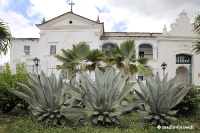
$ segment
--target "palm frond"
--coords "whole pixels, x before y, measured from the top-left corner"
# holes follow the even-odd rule
[[[119,62],[115,62],[116,67],[119,69],[123,69],[125,67],[124,64],[124,63]]]
[[[101,61],[101,57],[105,56],[103,54],[100,50],[96,49],[91,51],[90,51],[86,58],[87,60],[92,62],[97,61]]]
[[[5,55],[7,54],[8,50],[8,48],[12,47],[11,46],[12,35],[11,35],[9,27],[7,24],[8,23],[6,23],[1,20],[0,21],[0,55],[4,54]]]
[[[114,64],[115,61],[114,58],[110,57],[101,57],[102,61],[103,61],[108,65],[110,66]]]
[[[193,30],[197,33],[199,34],[200,32],[200,14],[198,14],[195,18],[195,20],[193,24],[194,25],[194,29]]]
[[[61,49],[62,53],[62,55],[70,61],[78,59],[77,58],[75,54],[74,55],[74,50],[71,50],[67,49],[69,50]]]
[[[122,43],[121,42],[120,49],[121,53],[129,59],[131,58],[134,53],[135,55],[135,45],[134,40],[128,40],[126,41]]]
[[[136,65],[134,64],[132,64],[129,66],[131,74],[135,74],[133,73],[138,72],[138,69]]]
[[[74,50],[76,56],[81,60],[82,60],[82,61],[86,59],[87,56],[90,52],[90,46],[87,44],[83,42],[79,43],[75,48],[75,52]]]
[[[139,63],[138,63],[137,67],[138,71],[142,73],[142,74],[147,76],[148,75],[153,75],[145,66]]]
[[[124,60],[124,57],[119,54],[115,54],[114,58],[115,62],[121,62],[121,64]]]
[[[200,54],[200,37],[195,43],[193,46],[192,44],[193,50],[195,53],[196,54]]]
[[[64,63],[69,63],[71,61],[69,59],[64,57],[57,54],[54,56],[60,61]]]
[[[136,61],[143,65],[146,65],[148,61],[148,59],[146,58],[140,58],[136,59]]]
[[[70,68],[66,65],[58,65],[56,67],[59,71],[59,69],[66,70]]]
[[[110,47],[109,45],[109,49],[111,53],[111,56],[114,57],[116,53],[117,54],[121,54],[121,52],[119,46],[116,44],[115,43],[113,47]]]

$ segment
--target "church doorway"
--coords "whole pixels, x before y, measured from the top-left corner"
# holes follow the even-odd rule
[[[106,43],[102,45],[102,52],[103,52],[105,56],[110,57],[111,55],[109,48],[110,47],[114,47],[114,44],[112,43]]]
[[[178,67],[176,70],[176,75],[181,75],[178,80],[177,83],[178,84],[182,82],[184,82],[184,85],[186,85],[190,83],[190,81],[189,76],[190,78],[189,73],[189,71],[184,67]]]
[[[179,82],[183,81],[181,82],[185,81],[184,85],[185,85],[192,82],[192,57],[190,55],[184,54],[177,54],[176,57],[176,64],[185,64],[183,65],[187,67],[178,67],[176,71],[176,74],[180,74],[182,75],[179,80]]]

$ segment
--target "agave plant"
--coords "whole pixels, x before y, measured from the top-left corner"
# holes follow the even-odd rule
[[[120,124],[120,118],[119,120],[120,115],[124,114],[124,112],[129,111],[140,103],[141,103],[141,101],[133,102],[127,105],[125,105],[121,104],[121,102],[124,98],[124,97],[128,95],[135,83],[125,84],[126,79],[129,75],[127,74],[123,76],[122,77],[123,70],[115,76],[114,71],[112,67],[108,72],[102,73],[104,72],[100,71],[96,66],[95,73],[95,81],[92,81],[87,73],[83,71],[80,74],[79,72],[80,76],[81,82],[79,86],[81,85],[81,89],[75,86],[70,83],[69,85],[70,89],[69,94],[70,94],[78,100],[82,102],[85,105],[81,107],[79,106],[78,106],[74,108],[66,108],[61,111],[62,116],[63,115],[70,116],[81,116],[88,115],[87,119],[80,121],[87,125],[92,123],[97,124],[109,125],[116,124]]]
[[[158,72],[156,76],[154,79],[151,75],[147,77],[146,81],[146,85],[145,87],[141,80],[138,81],[139,86],[140,88],[140,92],[136,90],[135,91],[137,95],[139,100],[144,100],[142,101],[146,103],[144,105],[140,106],[138,110],[137,109],[138,114],[144,116],[145,119],[149,122],[154,125],[169,125],[171,121],[171,120],[175,120],[177,119],[173,116],[177,113],[178,110],[170,110],[179,103],[193,86],[194,85],[191,85],[184,87],[180,90],[179,88],[185,83],[180,83],[176,85],[175,86],[176,82],[180,76],[177,76],[167,81],[168,75],[167,73],[161,81],[161,77],[160,79]]]
[[[38,116],[39,116],[38,120],[42,120],[48,122],[52,122],[53,125],[58,124],[62,124],[63,126],[66,122],[70,121],[64,116],[60,114],[61,108],[66,100],[67,98],[68,100],[69,96],[66,92],[67,92],[67,86],[62,80],[62,71],[59,77],[58,82],[54,73],[51,74],[50,78],[46,77],[46,76],[42,70],[39,80],[37,76],[30,73],[29,74],[27,78],[28,78],[29,83],[32,88],[31,89],[27,86],[21,83],[17,83],[25,92],[25,93],[17,91],[11,89],[11,93],[12,92],[26,101],[31,105],[34,110],[32,111],[33,115]]]

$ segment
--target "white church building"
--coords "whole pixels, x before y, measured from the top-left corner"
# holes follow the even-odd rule
[[[43,70],[48,76],[53,70],[58,76],[59,70],[58,71],[55,66],[63,63],[59,61],[53,56],[60,53],[62,48],[67,49],[71,49],[73,44],[77,44],[80,42],[85,42],[90,45],[90,49],[98,49],[102,50],[105,54],[109,54],[109,51],[107,47],[115,43],[119,45],[126,40],[135,40],[136,52],[136,57],[138,58],[145,57],[149,59],[147,66],[155,75],[158,71],[162,77],[163,71],[161,65],[164,61],[167,65],[165,72],[169,74],[170,79],[178,74],[183,74],[179,80],[180,81],[185,81],[185,83],[193,83],[200,86],[200,55],[196,55],[192,50],[192,46],[199,37],[192,31],[193,25],[189,23],[189,19],[185,11],[181,12],[175,22],[171,26],[171,31],[167,31],[166,26],[164,26],[162,33],[140,32],[106,32],[104,29],[104,23],[100,22],[99,18],[95,21],[76,14],[71,11],[63,14],[57,17],[47,21],[44,21],[40,24],[35,24],[40,30],[40,38],[14,38],[12,42],[12,46],[10,54],[10,64],[14,72],[16,63],[23,61],[26,63],[27,69],[31,72],[35,72],[36,70],[33,60],[36,56],[39,60],[40,58],[39,71]],[[140,76],[140,78],[144,78],[138,73],[136,77]]]

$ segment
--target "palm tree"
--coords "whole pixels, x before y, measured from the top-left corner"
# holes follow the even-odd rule
[[[193,47],[193,52],[194,50],[196,54],[200,54],[200,39],[198,39],[194,44],[192,47]]]
[[[125,74],[130,73],[132,74],[136,72],[140,72],[144,74],[145,75],[151,74],[151,72],[146,69],[145,66],[147,64],[148,60],[147,58],[142,58],[136,59],[135,46],[134,40],[127,40],[120,44],[120,48],[117,44],[114,44],[114,47],[110,47],[111,57],[104,57],[101,59],[109,65],[113,65],[115,64],[118,69],[124,69]]]
[[[61,49],[62,53],[62,55],[57,54],[54,56],[64,64],[60,65],[57,65],[57,69],[71,70],[71,73],[75,73],[78,71],[86,70],[93,71],[95,68],[97,66],[102,69],[104,69],[100,66],[100,62],[102,56],[103,58],[103,54],[101,51],[94,49],[96,50],[90,50],[90,49],[89,45],[83,42],[84,43],[80,43],[77,45],[73,45],[73,47],[74,48],[65,50],[66,49]]]
[[[195,18],[194,24],[192,25],[194,25],[194,29],[193,29],[195,33],[199,34],[200,36],[200,14],[198,14]],[[196,54],[200,54],[200,38],[194,43],[193,48],[193,52],[194,50]]]
[[[200,14],[198,14],[195,18],[195,20],[193,24],[194,25],[194,29],[193,29],[196,33],[200,34]]]
[[[0,55],[4,54],[5,56],[7,54],[8,50],[8,49],[11,45],[11,42],[12,36],[10,32],[9,27],[6,23],[1,20],[0,21]]]

